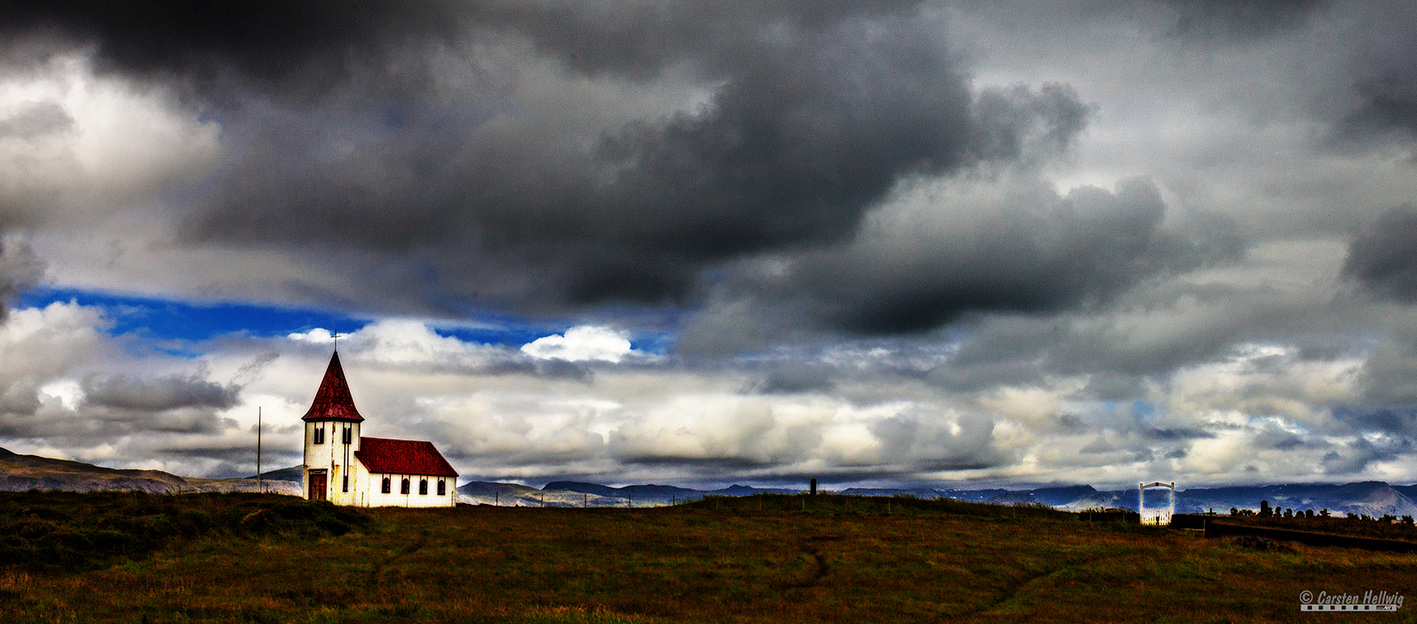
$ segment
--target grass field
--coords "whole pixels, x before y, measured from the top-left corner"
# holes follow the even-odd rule
[[[783,622],[1042,621],[1176,622],[1417,621],[1417,603],[1392,614],[1305,614],[1298,611],[1300,593],[1385,591],[1417,598],[1417,556],[1304,546],[1256,551],[1229,540],[1199,538],[1192,532],[1080,521],[1073,515],[1048,510],[907,499],[785,496],[714,498],[688,505],[651,509],[556,509],[469,507],[440,511],[385,509],[356,512],[279,497],[235,494],[169,496],[28,494],[0,495],[0,622]]]

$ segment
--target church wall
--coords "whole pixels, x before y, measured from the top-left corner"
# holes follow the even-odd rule
[[[367,506],[379,507],[384,506],[411,507],[421,508],[426,507],[453,507],[455,502],[456,477],[427,477],[415,475],[372,473],[364,472],[362,464],[359,469],[366,476],[367,490]],[[419,495],[419,481],[424,478],[429,480],[428,495]],[[382,494],[382,481],[385,476],[391,477],[391,493]],[[410,481],[409,495],[401,494],[401,481],[407,477]],[[440,479],[445,482],[445,496],[437,496],[437,484]]]
[[[338,421],[305,422],[304,456],[305,462],[302,484],[302,497],[309,498],[309,469],[323,469],[327,471],[327,497],[331,502],[342,505],[357,504],[358,498],[355,476],[352,471],[349,492],[344,492],[343,483],[346,467],[358,463],[352,454],[359,449],[361,423],[350,423]],[[343,431],[345,426],[351,427],[351,444],[343,444]],[[316,429],[324,429],[323,443],[315,445]]]

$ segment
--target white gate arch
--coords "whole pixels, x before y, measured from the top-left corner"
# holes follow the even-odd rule
[[[1175,482],[1154,482],[1149,484],[1139,483],[1139,502],[1138,509],[1141,525],[1170,525],[1175,506]],[[1152,487],[1162,487],[1169,488],[1170,494],[1168,508],[1149,511],[1145,508],[1144,495],[1145,489]]]

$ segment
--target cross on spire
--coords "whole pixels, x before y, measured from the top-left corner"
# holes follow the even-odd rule
[[[337,350],[338,345],[339,331],[333,332],[334,347],[334,351],[338,351]]]

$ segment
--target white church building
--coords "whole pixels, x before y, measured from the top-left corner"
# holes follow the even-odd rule
[[[361,435],[363,418],[355,407],[337,352],[335,352],[310,408],[302,418],[305,423],[303,489],[307,500],[327,500],[335,504],[369,507],[388,506],[413,507],[454,507],[457,473],[431,442],[365,437]]]

